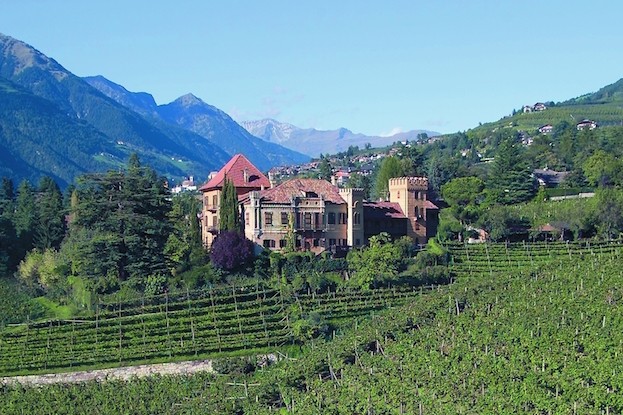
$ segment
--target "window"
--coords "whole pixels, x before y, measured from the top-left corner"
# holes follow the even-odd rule
[[[336,244],[336,239],[329,239],[329,246],[335,246]]]
[[[342,246],[347,246],[348,244],[348,240],[346,239],[342,239]]]
[[[304,216],[304,222],[305,228],[311,228],[312,222],[312,217],[311,213],[305,213]]]
[[[328,212],[328,224],[330,224],[334,225],[336,222],[336,217],[334,212],[330,212],[329,214]]]
[[[321,222],[321,216],[318,212],[314,214],[314,223],[317,229],[318,227],[319,229]]]
[[[281,224],[283,225],[287,225],[289,222],[289,216],[287,212],[281,212]]]
[[[213,195],[212,198],[212,204],[215,208],[218,204],[218,197],[217,195]]]
[[[218,218],[215,214],[213,217],[212,215],[212,226],[217,227],[218,227]]]
[[[263,246],[266,248],[274,248],[275,246],[275,240],[269,239],[265,239],[263,242]]]
[[[319,247],[319,238],[318,240],[317,238],[313,240],[313,246],[315,247]]]
[[[283,249],[284,248],[286,247],[286,243],[287,243],[285,239],[280,239],[279,242],[279,247]]]
[[[338,223],[341,224],[347,224],[348,220],[347,213],[339,213],[339,219]]]
[[[353,220],[354,224],[359,225],[361,221],[361,216],[359,212],[355,212],[353,218]]]
[[[420,210],[418,206],[415,206],[415,210],[414,213],[416,218],[420,216]]]
[[[272,226],[272,219],[273,215],[272,212],[265,212],[264,219],[264,224],[267,226]]]

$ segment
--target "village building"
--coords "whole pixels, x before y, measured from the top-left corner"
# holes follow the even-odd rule
[[[553,125],[549,124],[547,124],[538,128],[539,133],[544,134],[548,134],[552,133],[554,128]]]
[[[202,225],[204,246],[209,247],[219,230],[218,223],[220,194],[225,177],[233,181],[239,197],[241,220],[245,237],[253,242],[258,249],[283,250],[290,242],[295,249],[311,251],[317,253],[329,251],[335,254],[345,253],[351,248],[366,245],[370,237],[386,231],[395,239],[405,235],[411,237],[416,244],[424,244],[437,233],[438,209],[428,198],[428,179],[423,177],[405,177],[389,179],[389,201],[365,201],[363,189],[341,188],[325,180],[313,179],[291,179],[271,188],[269,180],[241,155],[236,155],[206,184],[199,189],[203,192],[203,212]]]
[[[578,131],[588,129],[588,130],[592,130],[596,128],[598,126],[596,122],[592,120],[584,119],[576,124],[576,128]]]

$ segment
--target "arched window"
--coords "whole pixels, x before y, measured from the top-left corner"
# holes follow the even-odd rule
[[[357,225],[360,224],[361,217],[359,212],[355,212],[353,216],[353,223]]]

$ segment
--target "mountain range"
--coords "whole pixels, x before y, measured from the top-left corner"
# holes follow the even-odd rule
[[[76,176],[83,173],[118,168],[125,163],[131,153],[137,152],[143,162],[155,168],[159,173],[171,178],[178,178],[188,175],[207,177],[208,173],[221,167],[234,153],[243,152],[262,170],[275,165],[297,163],[308,160],[307,156],[252,136],[226,114],[191,95],[187,95],[167,105],[157,106],[148,93],[130,93],[122,87],[100,77],[83,79],[71,73],[53,59],[46,56],[31,46],[14,38],[0,34],[0,146],[2,163],[0,173],[17,181],[25,179],[35,182],[44,175],[52,176],[62,187],[72,183]]]
[[[287,148],[294,149],[312,157],[318,157],[321,153],[330,154],[345,151],[351,146],[356,146],[362,148],[368,144],[373,148],[387,146],[399,141],[415,141],[420,139],[424,133],[429,137],[439,136],[438,132],[423,130],[414,130],[395,134],[388,136],[369,136],[353,132],[345,128],[333,130],[319,130],[312,128],[300,128],[290,124],[277,121],[273,119],[264,119],[255,121],[244,121],[240,124],[252,134],[267,141],[282,145]]]

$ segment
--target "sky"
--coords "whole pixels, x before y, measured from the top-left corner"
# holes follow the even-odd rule
[[[304,128],[333,129],[344,127],[361,134],[384,135],[418,128],[445,133],[463,131],[500,118],[527,104],[544,101],[561,101],[594,91],[623,77],[623,56],[621,52],[623,3],[619,0],[597,0],[590,2],[575,0],[417,0],[403,1],[333,0],[220,0],[116,0],[96,1],[74,0],[0,0],[0,33],[22,40],[52,58],[78,76],[101,75],[133,92],[150,92],[158,104],[165,104],[189,92],[230,114],[237,121],[271,118]]]

